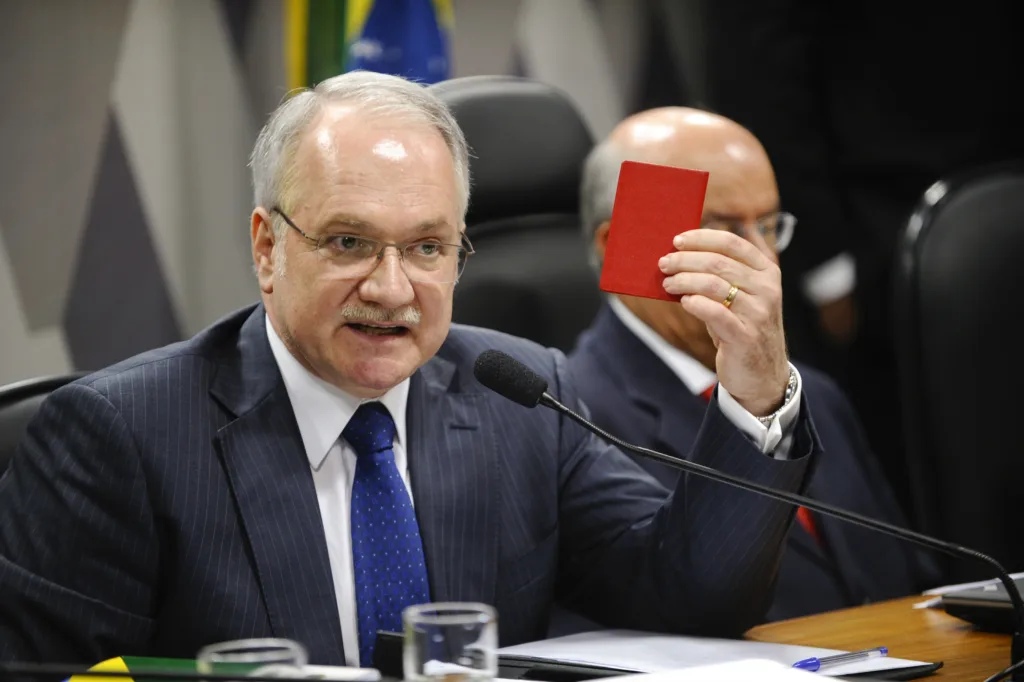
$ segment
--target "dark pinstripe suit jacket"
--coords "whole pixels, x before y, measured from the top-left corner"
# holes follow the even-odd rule
[[[257,635],[293,638],[307,645],[313,663],[342,664],[342,639],[321,518],[308,463],[289,400],[266,338],[263,307],[257,306],[234,314],[186,342],[141,355],[62,389],[46,401],[0,484],[0,657],[91,662],[116,654],[194,656],[202,644]],[[482,388],[472,377],[472,362],[485,348],[499,348],[517,357],[549,379],[550,391],[570,406],[579,404],[561,354],[494,332],[454,325],[441,351],[413,376],[408,407],[410,475],[434,600],[478,600],[498,606],[503,645],[543,637],[552,603],[558,598],[608,626],[735,635],[760,620],[769,604],[781,545],[793,514],[784,506],[700,480],[683,481],[668,503],[664,489],[626,456],[598,442],[551,411],[519,407]],[[801,418],[795,461],[781,462],[762,455],[712,406],[696,444],[693,459],[770,485],[799,490],[818,444],[809,420]]]
[[[604,306],[567,360],[572,378],[596,423],[637,444],[686,458],[698,434],[708,406],[702,398],[688,394],[684,385],[644,343],[625,327],[609,306]],[[791,528],[780,570],[775,600],[767,614],[767,620],[787,619],[907,595],[935,585],[940,578],[933,560],[908,543],[829,517],[816,516],[816,524],[826,543],[820,546],[798,523]],[[906,521],[846,399],[831,379],[811,368],[801,365],[802,391],[826,454],[816,465],[806,490],[810,497],[905,527]],[[678,473],[659,462],[637,461],[666,486],[675,486]]]

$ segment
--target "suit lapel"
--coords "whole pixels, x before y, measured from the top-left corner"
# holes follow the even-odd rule
[[[221,366],[212,388],[213,396],[237,417],[217,433],[215,440],[236,502],[274,635],[302,642],[316,663],[344,665],[344,656],[336,596],[315,487],[288,395],[267,341],[263,307],[259,305],[241,330],[238,361]]]
[[[409,460],[411,487],[426,558],[433,602],[449,600],[495,603],[500,529],[499,468],[493,430],[482,427],[489,422],[486,395],[459,392],[453,388],[457,381],[454,364],[436,356],[412,377],[407,415],[409,426]]]
[[[602,350],[607,349],[600,361],[617,369],[623,379],[621,383],[628,398],[641,409],[653,415],[656,423],[654,448],[682,458],[689,458],[690,445],[696,438],[706,410],[706,403],[702,397],[693,395],[671,369],[638,338],[622,324],[611,308],[604,305],[593,328],[594,339],[602,339]]]

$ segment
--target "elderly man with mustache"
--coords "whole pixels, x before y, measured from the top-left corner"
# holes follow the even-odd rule
[[[497,606],[503,645],[541,638],[555,602],[572,604],[606,626],[736,636],[761,619],[771,601],[780,549],[795,512],[785,505],[695,479],[671,496],[629,458],[552,412],[522,408],[485,389],[473,378],[473,362],[485,349],[500,349],[534,368],[564,404],[580,405],[562,354],[504,334],[450,324],[454,288],[472,253],[463,222],[469,198],[469,157],[464,137],[448,109],[428,89],[396,77],[357,72],[338,76],[286,100],[268,120],[251,154],[255,207],[251,215],[251,242],[261,302],[232,314],[188,341],[132,358],[57,391],[44,404],[0,485],[0,657],[92,662],[126,654],[192,657],[203,644],[246,637],[285,637],[302,642],[314,663],[371,665],[378,630],[399,630],[403,608],[430,601],[477,601]],[[820,446],[784,348],[778,270],[774,263],[737,235],[703,231],[684,235],[665,263],[666,284],[688,310],[720,334],[719,390],[692,449],[692,459],[787,490],[801,491]],[[730,309],[717,282],[693,279],[694,259],[735,269],[738,278],[757,277],[762,286]],[[755,441],[742,424],[761,418],[786,437],[781,445]],[[765,314],[743,320],[752,307]]]

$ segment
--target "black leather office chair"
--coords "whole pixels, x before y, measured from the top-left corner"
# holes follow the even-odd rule
[[[896,277],[895,327],[910,470],[919,522],[924,531],[993,555],[1012,571],[1024,571],[1024,431],[1024,351],[1019,330],[1024,313],[1024,168],[1023,162],[983,170],[933,185],[909,221],[901,246]],[[948,565],[949,579],[957,581],[992,577],[990,568],[956,560]]]
[[[85,373],[77,373],[61,376],[54,376],[27,380],[0,387],[0,477],[5,471],[10,460],[29,423],[36,413],[43,400],[56,389],[81,377]]]
[[[453,79],[430,87],[450,106],[467,138],[471,151],[472,192],[466,229],[476,251],[455,291],[453,321],[500,330],[568,351],[580,333],[590,324],[601,302],[596,277],[590,270],[578,215],[578,190],[583,161],[594,143],[581,116],[565,95],[550,86],[529,80],[503,76],[482,76]]]

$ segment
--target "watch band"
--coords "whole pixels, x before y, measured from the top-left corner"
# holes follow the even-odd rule
[[[757,417],[758,421],[767,428],[770,428],[772,424],[784,408],[789,404],[796,393],[798,382],[798,376],[794,368],[790,366],[789,376],[784,396],[784,400],[782,404],[779,408],[769,415],[761,417]]]

